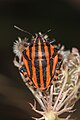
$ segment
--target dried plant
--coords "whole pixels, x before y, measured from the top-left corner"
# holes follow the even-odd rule
[[[38,120],[71,120],[71,116],[70,113],[76,111],[73,108],[76,102],[80,97],[80,66],[80,57],[78,49],[74,48],[72,48],[72,51],[65,51],[63,45],[59,51],[58,51],[59,53],[62,57],[63,61],[61,67],[60,73],[58,77],[58,80],[54,82],[54,84],[50,86],[50,87],[47,91],[45,95],[44,92],[38,90],[34,90],[33,87],[30,86],[26,83],[27,86],[34,96],[36,100],[34,102],[34,105],[30,104],[32,108],[35,112],[43,116],[40,118],[36,118],[32,117],[33,119]],[[14,60],[14,65],[20,68],[21,64],[23,64],[19,59],[19,62],[17,62],[15,58]],[[64,113],[69,113],[67,117],[65,118],[60,118],[60,115]],[[41,110],[42,111],[37,110],[36,107],[36,101],[39,103]],[[24,82],[25,80],[24,76],[20,73],[23,80]],[[20,43],[18,42],[15,45]],[[16,50],[15,51],[16,53]],[[18,55],[18,52],[17,53]]]

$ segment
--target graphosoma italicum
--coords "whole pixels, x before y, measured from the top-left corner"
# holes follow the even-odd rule
[[[17,41],[14,43],[13,50],[17,57],[18,55],[19,59],[19,65],[20,63],[19,69],[20,73],[25,77],[25,82],[26,82],[31,86],[32,86],[37,89],[41,90],[45,90],[49,88],[52,83],[54,84],[54,80],[55,82],[58,78],[58,75],[60,71],[61,61],[62,61],[60,57],[59,59],[58,48],[57,46],[52,44],[53,43],[55,42],[53,41],[49,42],[49,39],[47,35],[44,35],[40,33],[39,33],[34,37],[32,37],[31,42],[32,43],[28,43],[26,38],[23,40],[22,41],[19,37],[19,41]]]

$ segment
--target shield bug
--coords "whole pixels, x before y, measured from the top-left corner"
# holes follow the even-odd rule
[[[58,48],[57,46],[52,44],[52,42],[55,42],[53,41],[49,42],[49,40],[48,36],[40,33],[38,33],[34,38],[33,35],[30,43],[28,43],[28,39],[24,38],[26,39],[22,40],[19,37],[19,41],[17,41],[14,43],[13,50],[16,55],[17,57],[18,55],[19,61],[18,63],[15,58],[14,63],[19,69],[19,72],[23,75],[25,79],[25,83],[27,82],[30,86],[34,86],[32,87],[40,90],[44,90],[49,88],[51,84],[52,83],[58,79],[58,75],[60,70],[61,62],[61,58],[60,60],[58,52]]]

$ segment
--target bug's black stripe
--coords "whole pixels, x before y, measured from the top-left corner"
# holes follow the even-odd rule
[[[55,57],[58,50],[57,48],[54,48],[54,55],[53,53],[52,58],[54,58]]]
[[[49,54],[49,59],[51,56],[50,45],[47,45]]]
[[[26,54],[26,50],[24,50],[23,53],[25,59],[28,60],[29,60],[27,55]]]
[[[43,72],[42,70],[43,74],[44,86],[45,89],[46,87],[46,69],[47,63],[45,53],[44,44],[42,39],[40,39],[41,46],[42,56],[42,68]]]
[[[44,88],[46,88],[46,67],[44,67],[44,64],[46,64],[46,62],[45,61],[42,61],[43,79],[44,80]],[[46,66],[46,65],[45,66]]]
[[[26,50],[23,51],[24,58],[28,61],[28,65],[30,73],[30,78],[32,78],[32,64],[31,60],[29,60],[28,56],[26,54]]]
[[[56,72],[53,74],[56,76],[58,76],[58,73]]]
[[[29,48],[30,59],[32,59],[32,47],[30,45]]]
[[[40,89],[40,76],[39,65],[39,61],[37,61],[35,60],[34,62],[36,70],[36,74],[38,86]]]
[[[36,39],[35,48],[35,59],[38,59],[38,39]]]
[[[35,43],[36,46],[38,46],[38,38],[36,38]]]
[[[52,72],[53,66],[54,62],[53,64],[53,59],[50,59],[50,75],[52,79]]]
[[[36,39],[35,48],[35,58],[34,63],[36,71],[36,76],[39,89],[40,87],[40,72],[39,67],[38,54],[39,53],[38,50],[38,39]]]
[[[32,64],[31,60],[28,60],[28,64],[30,72],[30,78],[32,78]]]
[[[41,46],[42,55],[42,59],[46,59],[45,51],[44,46],[43,40],[41,38],[40,41],[42,43]]]
[[[60,70],[60,64],[58,62],[56,65],[56,70]]]
[[[40,37],[40,42],[41,46],[44,45],[43,39]]]
[[[26,67],[23,65],[20,69],[20,71],[23,75],[23,72],[26,72]]]
[[[49,60],[50,68],[49,73],[50,71],[49,75],[50,73],[50,82],[52,79],[52,74],[53,64],[53,60],[52,59],[50,60],[51,55],[50,44],[47,44],[49,56]]]

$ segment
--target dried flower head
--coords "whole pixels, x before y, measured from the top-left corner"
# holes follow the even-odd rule
[[[19,39],[14,42],[13,51],[18,58],[21,59],[22,53],[26,46],[30,45],[29,44],[27,41],[29,40],[26,38],[23,40],[22,41],[20,37],[17,38]]]
[[[60,115],[67,112],[67,113],[74,112],[73,108],[76,102],[80,97],[80,90],[79,92],[80,86],[80,55],[78,49],[74,48],[72,48],[72,51],[64,51],[64,47],[63,45],[59,51],[58,51],[60,55],[61,55],[63,59],[63,63],[62,64],[60,73],[58,77],[58,80],[54,82],[54,85],[51,85],[49,89],[47,91],[45,95],[44,92],[37,90],[35,91],[30,85],[26,83],[27,86],[34,96],[39,104],[41,108],[41,111],[38,111],[36,108],[36,101],[34,101],[34,105],[33,105],[30,103],[31,106],[34,111],[42,115],[42,117],[40,118],[34,118],[33,116],[33,119],[38,120],[70,120],[70,116],[72,115],[68,115],[68,116],[64,118],[60,118]],[[21,60],[21,53],[24,49],[22,45],[24,42],[23,43],[19,37],[19,41],[16,41],[16,42],[14,46],[14,52]],[[21,63],[18,63],[15,58],[14,62],[15,66],[20,67]],[[25,81],[24,75],[20,73],[23,80]],[[27,46],[27,43],[26,44]]]

